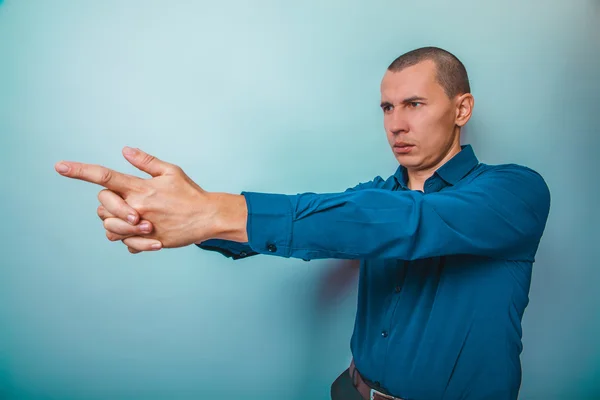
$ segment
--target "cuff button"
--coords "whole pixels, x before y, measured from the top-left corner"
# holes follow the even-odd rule
[[[277,250],[277,248],[275,244],[268,244],[267,246],[267,250],[270,252],[276,252]]]

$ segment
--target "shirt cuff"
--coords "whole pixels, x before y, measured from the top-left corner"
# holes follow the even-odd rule
[[[248,243],[252,250],[258,253],[289,258],[291,254],[292,226],[293,213],[291,201],[288,195],[251,192],[242,192],[246,200],[248,211],[247,227]]]
[[[195,245],[200,248],[209,251],[215,251],[229,258],[236,260],[244,258],[258,254],[257,252],[253,251],[247,243],[241,243],[232,241],[217,239],[211,239]]]

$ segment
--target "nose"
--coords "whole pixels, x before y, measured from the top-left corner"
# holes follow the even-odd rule
[[[407,120],[403,114],[402,110],[396,107],[393,111],[386,116],[387,120],[388,129],[391,133],[395,135],[408,132],[408,124]]]

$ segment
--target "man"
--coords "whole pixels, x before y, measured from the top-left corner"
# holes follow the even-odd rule
[[[407,399],[516,399],[521,383],[521,320],[528,298],[533,261],[549,214],[550,193],[542,177],[532,169],[512,164],[492,166],[479,163],[471,146],[460,146],[460,131],[471,117],[474,103],[464,65],[453,55],[441,49],[430,47],[414,50],[399,57],[388,67],[381,84],[381,105],[388,141],[400,165],[395,173],[385,180],[379,177],[340,193],[284,195],[244,192],[240,195],[205,192],[179,168],[140,151],[126,148],[123,154],[134,165],[154,177],[146,180],[117,173],[99,166],[67,162],[63,175],[100,184],[108,188],[100,192],[98,214],[103,219],[109,240],[122,240],[132,252],[197,244],[200,248],[218,251],[234,259],[263,254],[305,259],[340,258],[361,260],[357,314],[351,342],[353,361],[331,386],[332,399],[392,398]]]

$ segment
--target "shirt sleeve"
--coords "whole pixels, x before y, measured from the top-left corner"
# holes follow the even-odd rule
[[[215,251],[231,259],[236,260],[260,254],[259,252],[254,250],[248,243],[242,243],[219,239],[210,239],[195,245],[201,249],[209,251]],[[345,192],[353,192],[378,187],[385,183],[383,179],[379,176],[370,181],[357,184],[356,186],[346,189]]]
[[[467,184],[428,194],[417,191],[390,191],[367,186],[359,190],[347,190],[343,193],[286,195],[243,192],[248,206],[248,245],[255,253],[307,259],[332,258],[395,258],[407,260],[457,254],[467,254],[514,260],[533,260],[548,217],[550,202],[550,193],[542,177],[531,169],[519,166],[503,166],[484,172]]]

